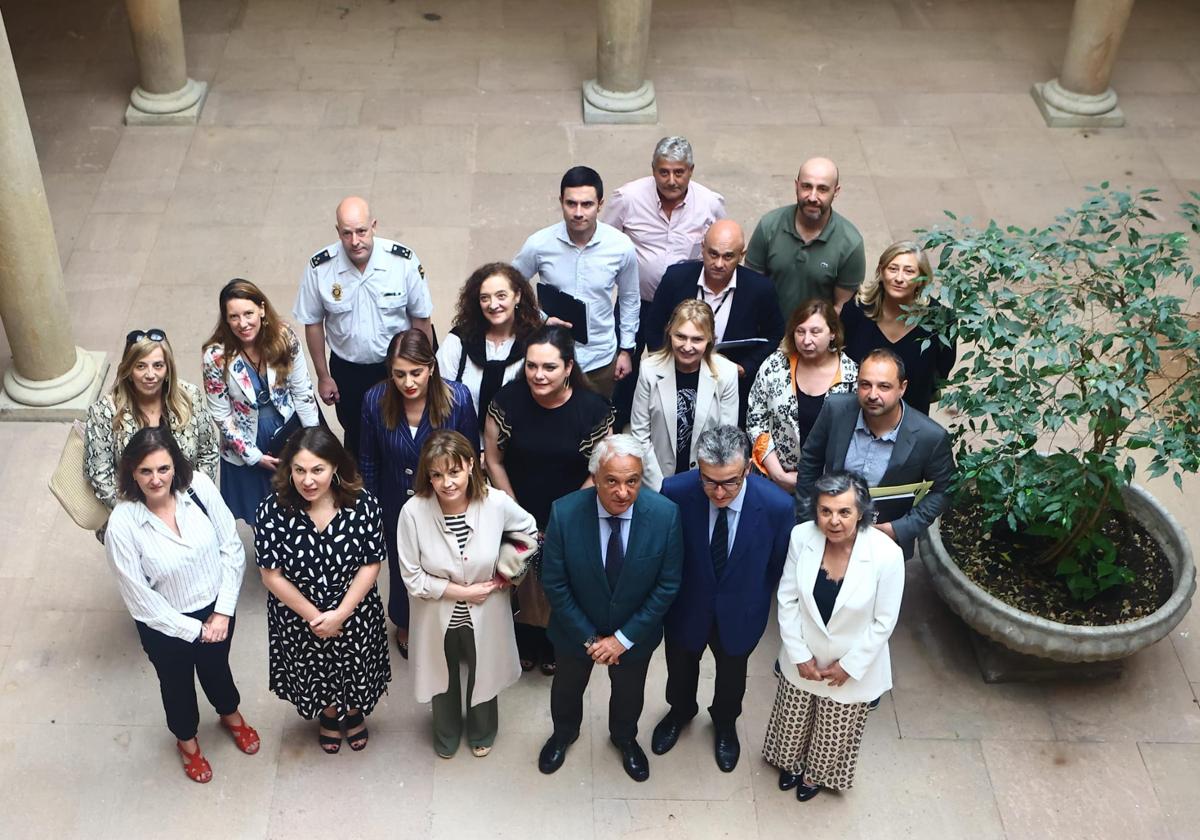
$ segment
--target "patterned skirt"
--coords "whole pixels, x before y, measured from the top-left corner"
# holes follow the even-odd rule
[[[272,595],[268,595],[269,687],[277,696],[294,704],[301,717],[312,720],[326,707],[335,706],[340,719],[351,709],[359,709],[368,715],[387,688],[391,673],[383,606],[376,587],[372,587],[343,626],[343,636],[321,640],[312,633],[306,621]]]
[[[868,714],[868,703],[841,703],[830,698],[816,695],[797,687],[780,674],[776,697],[768,724],[763,750],[764,760],[782,771],[794,774],[803,772],[808,782],[833,790],[852,788],[859,753]]]

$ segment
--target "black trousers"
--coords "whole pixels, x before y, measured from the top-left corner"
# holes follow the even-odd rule
[[[198,677],[205,695],[220,716],[236,712],[241,701],[229,667],[229,654],[236,618],[230,617],[228,637],[221,643],[188,642],[162,633],[141,622],[135,622],[142,646],[157,674],[168,728],[178,740],[187,741],[196,736],[199,718],[195,681]],[[215,603],[186,615],[203,621],[214,611]]]
[[[615,415],[614,432],[619,434],[630,421],[632,404],[639,372],[641,357],[646,346],[645,327],[652,302],[642,300],[640,304],[640,314],[639,327],[636,338],[636,345],[632,360],[632,371],[627,377],[615,383],[612,398]],[[616,315],[618,325],[620,315],[618,307]]]
[[[344,445],[357,462],[359,452],[362,405],[365,393],[376,384],[387,377],[387,369],[383,363],[361,364],[350,362],[342,359],[331,351],[329,361],[330,375],[338,386],[339,399],[335,406],[336,415],[344,431]]]
[[[578,736],[582,721],[584,696],[594,664],[592,659],[579,656],[577,652],[556,649],[557,667],[551,690],[551,711],[555,735],[560,741],[570,742]],[[623,660],[617,665],[605,666],[610,680],[609,731],[613,741],[622,742],[636,739],[638,722],[644,703],[644,688],[649,662],[648,657],[640,660]]]
[[[710,630],[707,646],[713,653],[716,667],[714,698],[708,710],[715,725],[732,727],[742,711],[742,702],[746,687],[747,666],[750,653],[734,657],[723,650],[715,622]],[[668,675],[665,696],[671,708],[671,715],[681,721],[691,720],[698,712],[697,694],[700,663],[704,651],[688,651],[668,639],[665,646]]]
[[[397,628],[407,630],[409,626],[410,609],[409,596],[401,575],[398,556],[397,529],[397,522],[385,514],[384,519],[384,533],[389,575],[389,590],[387,606],[388,617]]]

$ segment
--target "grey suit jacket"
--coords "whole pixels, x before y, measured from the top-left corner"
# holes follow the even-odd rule
[[[888,466],[879,486],[900,485],[932,480],[933,486],[930,492],[904,516],[891,522],[898,542],[907,560],[913,555],[915,540],[946,508],[955,468],[949,437],[945,429],[922,413],[906,405]],[[803,447],[797,473],[796,496],[798,522],[812,520],[811,494],[814,481],[826,472],[843,469],[846,455],[860,409],[856,394],[828,396]]]

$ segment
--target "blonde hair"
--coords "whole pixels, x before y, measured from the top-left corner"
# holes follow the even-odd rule
[[[147,426],[147,419],[140,413],[132,381],[135,365],[156,349],[162,348],[166,370],[160,395],[163,419],[169,426],[180,427],[188,425],[192,418],[192,407],[190,399],[179,385],[172,348],[166,338],[157,341],[145,336],[127,346],[119,365],[111,394],[114,406],[113,427],[114,434],[120,434],[121,418],[128,411],[139,429]]]
[[[874,276],[864,281],[857,294],[857,299],[863,309],[865,315],[873,320],[878,320],[881,314],[882,288],[883,271],[896,257],[907,254],[913,254],[917,257],[918,271],[918,278],[914,281],[915,291],[913,306],[922,308],[928,304],[930,284],[933,278],[933,272],[927,255],[915,241],[908,240],[896,242],[885,248],[879,259]]]
[[[681,325],[689,322],[696,326],[704,335],[707,343],[703,356],[703,360],[714,375],[717,373],[713,359],[715,340],[715,323],[714,314],[708,303],[697,298],[687,298],[680,302],[673,311],[664,330],[664,339],[662,348],[653,354],[654,358],[665,360],[672,356],[671,334]]]

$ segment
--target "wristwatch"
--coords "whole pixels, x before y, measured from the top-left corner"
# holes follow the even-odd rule
[[[599,637],[595,635],[591,635],[583,643],[586,650],[599,641]]]

